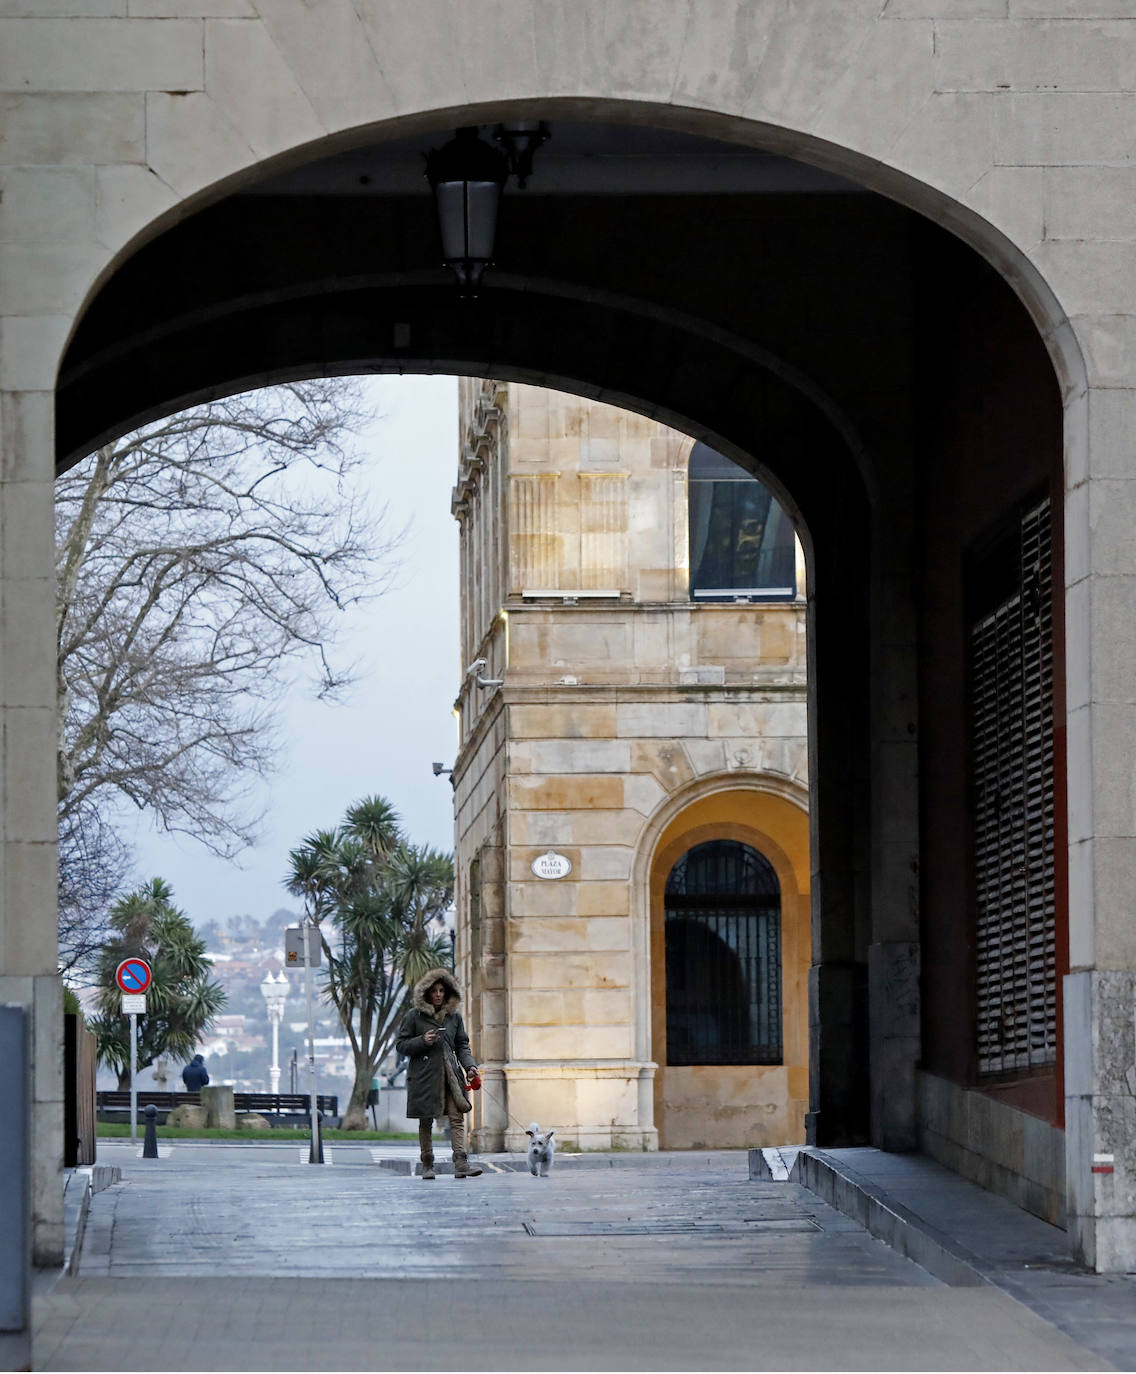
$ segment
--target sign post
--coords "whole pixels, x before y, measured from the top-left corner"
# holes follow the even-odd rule
[[[302,959],[304,967],[308,1022],[308,1056],[310,1075],[310,1105],[311,1137],[309,1164],[324,1164],[317,1103],[317,1083],[314,1048],[314,1019],[311,974],[312,966],[319,967],[321,960],[321,950],[318,927],[308,922],[301,926],[285,929],[285,963],[292,966]]]
[[[121,961],[116,970],[116,982],[123,995],[123,1013],[130,1016],[130,1122],[132,1143],[137,1143],[137,1019],[139,1011],[145,1015],[146,1005],[145,994],[152,981],[152,971],[148,961],[138,957],[132,957]]]
[[[137,1143],[137,1013],[130,1013],[129,1018],[130,1032],[130,1123],[131,1127],[130,1136],[132,1144]]]

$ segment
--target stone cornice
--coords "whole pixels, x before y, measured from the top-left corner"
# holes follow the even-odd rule
[[[477,755],[489,731],[502,712],[511,706],[532,705],[577,705],[583,702],[601,704],[674,704],[687,702],[767,704],[773,702],[807,702],[808,691],[806,682],[744,685],[658,683],[631,685],[623,684],[531,685],[507,682],[504,686],[496,689],[455,758],[452,775],[456,789],[470,761]]]

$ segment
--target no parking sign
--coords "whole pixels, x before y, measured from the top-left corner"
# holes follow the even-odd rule
[[[131,957],[121,961],[116,970],[116,982],[120,990],[125,994],[144,994],[149,988],[152,978],[151,967],[146,960],[138,957]]]
[[[130,1109],[131,1141],[136,1140],[137,1109],[137,1015],[146,1013],[146,1001],[145,994],[152,981],[152,970],[148,962],[141,957],[133,956],[121,961],[116,970],[116,982],[122,993],[122,1013],[131,1015],[130,1044]]]

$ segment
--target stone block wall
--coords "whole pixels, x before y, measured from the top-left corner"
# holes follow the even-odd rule
[[[977,1091],[964,1089],[941,1077],[920,1070],[917,1075],[919,1149],[955,1171],[1056,1226],[1065,1227],[1065,1133],[1061,1129]]]
[[[328,150],[482,118],[542,116],[567,94],[580,116],[651,123],[797,155],[912,207],[978,250],[1024,300],[1058,373],[1064,410],[1070,977],[1087,985],[1066,1046],[1079,1071],[1068,1075],[1069,1181],[1081,1255],[1108,1268],[1136,1265],[1135,1161],[1115,1144],[1136,1092],[1108,1049],[1131,1034],[1136,937],[1130,902],[1135,844],[1132,664],[1136,622],[1136,558],[1130,536],[1136,502],[1131,437],[1136,416],[1136,234],[1129,7],[1114,0],[893,0],[887,4],[756,5],[726,0],[693,25],[684,6],[435,4],[427,6],[236,0],[11,0],[0,19],[3,205],[0,220],[0,483],[4,509],[0,601],[0,782],[5,810],[0,898],[0,998],[35,1009],[34,1125],[36,1253],[45,1264],[62,1255],[61,1092],[53,1032],[60,1006],[53,934],[55,693],[52,618],[51,483],[59,360],[97,289],[144,242],[233,189]],[[678,257],[673,279],[687,293],[639,292],[648,309],[688,311],[713,296]],[[860,430],[869,479],[885,490],[870,430]],[[706,363],[692,340],[674,390]],[[1116,1154],[1110,1189],[1092,1169],[1097,1153]],[[740,276],[728,260],[722,277],[736,294]],[[617,272],[635,264],[612,243]],[[590,278],[579,278],[581,301],[596,295]],[[906,941],[905,929],[872,938]],[[256,355],[241,376],[259,375]],[[595,434],[597,462],[608,436]]]
[[[490,1092],[477,1123],[479,1144],[525,1145],[521,1124],[535,1119],[585,1148],[655,1148],[662,1100],[656,1076],[661,1009],[656,995],[662,910],[651,898],[653,847],[675,812],[704,791],[729,792],[763,778],[807,795],[806,649],[804,601],[777,604],[693,603],[689,600],[686,514],[689,438],[634,413],[531,386],[467,381],[460,388],[464,442],[453,506],[462,527],[462,655],[488,661],[482,674],[505,684],[484,688],[468,673],[459,700],[463,743],[455,769],[460,955],[470,988],[468,1006]],[[808,938],[800,939],[800,890],[808,894],[807,823],[797,809],[806,839],[790,901],[785,986],[791,1065],[689,1069],[671,1078],[670,1139],[677,1146],[799,1140],[807,1090],[803,1033]],[[536,876],[533,862],[551,849],[568,861],[570,872],[557,880]],[[488,863],[500,864],[500,887],[489,876]]]
[[[489,1097],[478,1120],[478,1145],[523,1146],[520,1123],[536,1119],[584,1148],[653,1148],[658,1141],[658,1111],[667,1111],[669,1146],[728,1145],[801,1139],[807,1094],[806,973],[808,962],[808,866],[806,709],[803,688],[641,687],[633,700],[616,685],[530,688],[508,680],[483,718],[458,775],[459,954],[469,990],[471,1028],[492,1098],[514,1119],[497,1126]],[[687,825],[693,844],[713,834],[746,839],[770,854],[794,850],[778,867],[786,876],[783,948],[786,1060],[784,1066],[667,1070],[669,1104],[657,1091],[661,909],[652,900],[652,861],[665,829],[669,844]],[[792,790],[795,802],[778,801],[795,822],[766,818],[744,834],[736,828],[757,788]],[[550,880],[535,876],[532,863],[551,848],[572,866],[566,878]],[[800,607],[751,610],[752,619],[804,617]],[[704,794],[726,799],[716,812],[690,811],[691,803]]]

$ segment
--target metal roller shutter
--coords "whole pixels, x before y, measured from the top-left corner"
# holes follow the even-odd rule
[[[1020,521],[1016,590],[971,625],[971,718],[975,804],[976,951],[978,1071],[985,1076],[1033,1070],[1056,1062],[1056,977],[1053,836],[1053,748],[1052,555],[1049,501],[1032,508]]]

